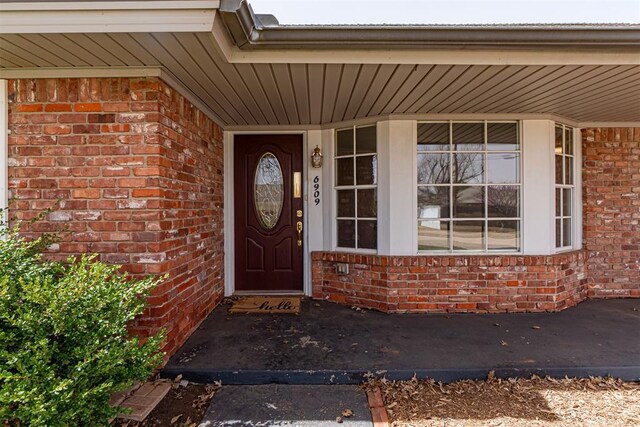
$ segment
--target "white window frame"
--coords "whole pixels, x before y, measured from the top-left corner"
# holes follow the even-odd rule
[[[553,178],[554,182],[553,201],[553,212],[552,210],[554,233],[553,232],[554,239],[553,244],[557,253],[571,251],[578,247],[576,227],[578,207],[578,195],[577,186],[578,188],[577,164],[580,159],[579,156],[580,152],[577,150],[576,135],[579,131],[579,129],[557,122],[554,127],[554,147]],[[556,168],[555,159],[559,154],[562,158],[562,170],[563,182],[565,176],[566,158],[572,158],[572,169],[571,173],[572,179],[572,184],[568,184],[564,183],[558,184],[555,179],[556,175]],[[557,231],[557,223],[560,219],[560,238],[564,244],[564,235],[563,231],[565,218],[570,220],[570,243],[567,245],[557,246],[556,235]],[[570,190],[571,196],[570,210],[570,215],[564,215],[562,211],[564,192],[565,189]],[[562,143],[563,149],[561,154],[555,153],[555,132],[556,128],[562,128]],[[570,142],[573,154],[567,154],[564,149],[566,142],[566,129],[571,129],[572,140]],[[561,189],[560,214],[561,215],[557,216],[558,208],[556,204],[556,190]]]
[[[333,195],[332,196],[333,203],[332,221],[334,225],[333,246],[333,250],[337,251],[368,254],[377,254],[380,241],[380,231],[379,210],[376,206],[376,211],[378,215],[374,218],[370,217],[357,217],[357,190],[355,193],[354,217],[338,217],[338,190],[349,190],[372,189],[376,190],[376,198],[380,204],[378,191],[379,177],[380,143],[377,132],[377,123],[369,123],[337,128],[333,129],[333,144],[332,151],[333,155],[331,159],[332,167],[332,175],[331,173]],[[357,224],[358,220],[376,220],[376,249],[352,247],[344,247],[338,245],[338,220],[351,220],[355,221],[355,244],[358,245],[358,235]],[[356,185],[356,161],[357,157],[366,157],[369,156],[376,156],[376,175],[378,179],[376,184]],[[368,153],[356,154],[356,129],[372,127],[376,129],[376,151],[372,153]],[[337,183],[337,160],[343,158],[353,158],[354,176],[354,185],[343,185],[339,186]],[[338,140],[337,136],[338,132],[351,129],[353,132],[353,138],[354,150],[353,154],[345,155],[337,155],[336,145]]]
[[[414,146],[414,167],[416,174],[416,178],[413,183],[415,190],[415,207],[414,211],[415,227],[415,250],[418,255],[427,255],[450,254],[463,255],[502,254],[515,255],[522,254],[524,250],[524,175],[523,171],[524,161],[523,138],[523,127],[521,121],[517,120],[420,120],[416,122],[416,127],[423,123],[445,123],[449,125],[449,150],[428,150],[418,151],[416,139]],[[417,159],[419,154],[447,153],[451,156],[454,152],[463,154],[467,152],[454,150],[452,126],[460,123],[482,123],[484,127],[484,146],[482,150],[470,150],[469,153],[481,153],[484,157],[484,168],[485,180],[480,184],[454,184],[450,182],[446,184],[417,184]],[[449,250],[419,250],[418,223],[425,220],[417,217],[417,188],[422,187],[436,186],[449,188],[449,206],[450,210],[448,218],[434,219],[436,221],[445,221],[450,224],[449,235]],[[519,187],[519,218],[489,218],[488,211],[489,207],[487,201],[489,187],[501,185]],[[482,218],[471,218],[453,219],[453,187],[465,187],[472,186],[484,188],[484,214]],[[488,170],[488,154],[499,154],[501,153],[517,153],[519,157],[518,167],[519,171],[519,182],[511,184],[491,184],[486,181]],[[518,250],[489,249],[488,223],[492,220],[518,221],[519,225],[518,234]],[[484,226],[483,243],[483,249],[477,250],[469,250],[453,249],[453,223],[461,221],[474,221],[483,222]],[[488,123],[517,123],[518,141],[518,150],[488,150],[486,146]]]

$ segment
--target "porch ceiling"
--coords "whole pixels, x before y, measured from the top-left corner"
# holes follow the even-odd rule
[[[565,117],[578,122],[640,122],[640,65],[514,65],[350,63],[232,63],[224,59],[212,32],[121,33],[97,33],[1,34],[0,39],[0,73],[10,70],[43,70],[55,68],[71,69],[133,67],[159,67],[186,88],[216,116],[224,126],[282,125],[317,125],[382,115],[405,114],[552,114]]]

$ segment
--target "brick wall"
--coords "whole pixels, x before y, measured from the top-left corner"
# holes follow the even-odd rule
[[[170,273],[169,279],[156,289],[150,299],[151,307],[133,329],[143,335],[163,327],[169,331],[165,351],[172,353],[220,299],[223,291],[222,182],[222,138],[220,128],[181,96],[158,79],[103,78],[99,79],[22,79],[9,82],[9,123],[11,134],[9,140],[9,178],[10,196],[16,199],[11,205],[11,214],[23,219],[30,219],[59,200],[59,208],[44,221],[25,228],[25,234],[32,234],[67,227],[71,233],[52,249],[51,258],[64,259],[71,255],[88,252],[98,253],[103,261],[122,264],[127,271],[137,275]]]
[[[132,329],[143,336],[162,327],[169,329],[165,350],[172,354],[223,296],[223,161],[221,129],[169,86],[154,78],[107,78],[99,79],[26,79],[9,81],[10,112],[9,173],[13,215],[27,220],[59,201],[60,207],[44,221],[24,228],[27,235],[67,226],[71,233],[49,253],[54,260],[85,252],[97,252],[103,261],[122,264],[127,271],[137,275],[169,273],[170,277],[149,297],[151,307]],[[559,310],[589,297],[640,297],[640,129],[588,129],[583,131],[584,241],[586,250],[546,257],[440,256],[397,257],[331,253],[313,253],[313,296],[391,312],[412,311],[526,311]],[[336,262],[348,263],[350,274],[336,275]]]
[[[584,246],[590,253],[588,269],[589,297],[640,297],[640,128],[584,129],[582,134],[583,148],[583,176]]]
[[[585,273],[586,254],[583,250],[552,256],[516,256],[512,257],[484,256],[377,256],[327,252],[313,253],[313,297],[391,312],[518,312],[558,310],[574,305],[583,300],[587,293]],[[343,276],[336,273],[337,262],[349,264],[349,273]]]

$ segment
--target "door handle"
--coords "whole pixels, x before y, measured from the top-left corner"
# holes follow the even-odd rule
[[[298,221],[296,225],[296,227],[298,235],[297,246],[302,246],[302,232],[303,226],[302,221]]]

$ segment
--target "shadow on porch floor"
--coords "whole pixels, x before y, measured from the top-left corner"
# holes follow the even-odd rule
[[[556,376],[613,376],[628,380],[640,380],[640,299],[620,299],[616,300],[589,300],[559,313],[489,314],[390,314],[358,310],[329,302],[303,300],[300,315],[262,315],[228,314],[229,305],[224,304],[215,309],[186,343],[170,360],[161,373],[165,378],[180,375],[192,381],[205,382],[220,380],[225,384],[353,384],[362,382],[367,372],[393,379],[407,379],[415,375],[443,381],[485,378],[488,371],[495,370],[497,377],[527,377],[532,374]]]

